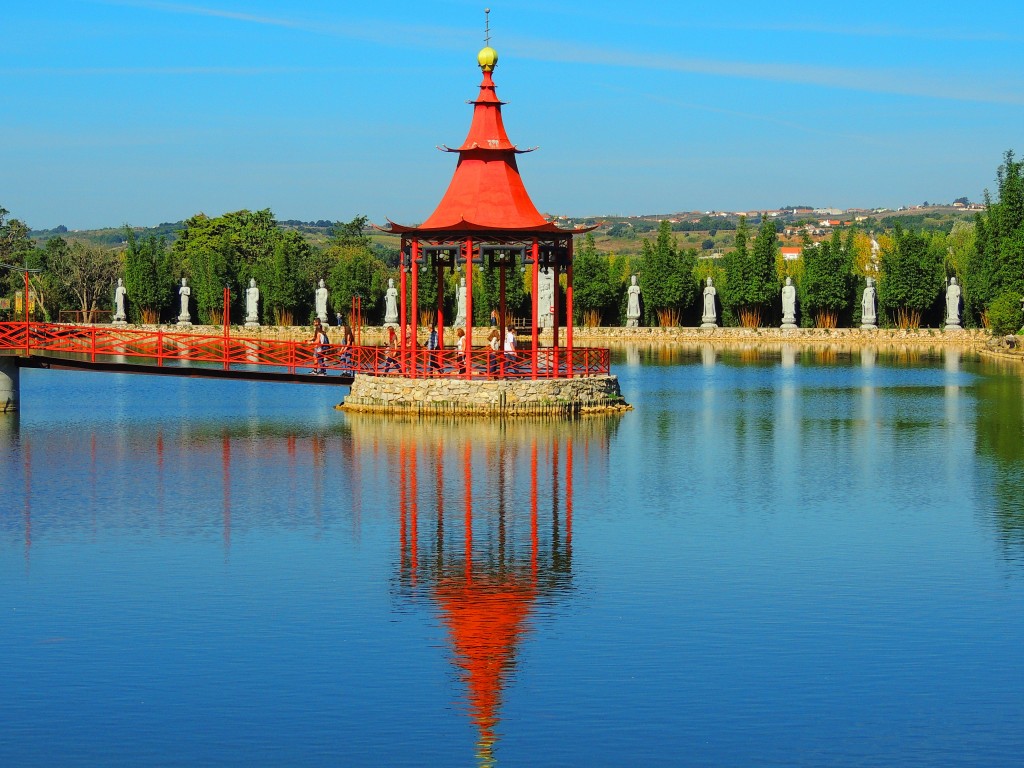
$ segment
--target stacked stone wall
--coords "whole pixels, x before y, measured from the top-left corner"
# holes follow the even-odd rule
[[[435,378],[377,377],[360,375],[355,377],[349,394],[338,407],[346,411],[388,413],[399,412],[424,415],[549,416],[563,417],[628,410],[615,376],[580,377],[571,379],[505,380],[497,381]]]

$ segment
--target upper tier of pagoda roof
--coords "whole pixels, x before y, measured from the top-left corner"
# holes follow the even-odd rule
[[[449,186],[434,212],[421,225],[413,227],[390,223],[386,231],[403,234],[413,233],[470,232],[567,233],[589,231],[585,229],[562,229],[545,218],[534,205],[521,178],[515,156],[533,149],[520,150],[508,138],[501,115],[502,101],[497,97],[492,72],[498,56],[491,48],[484,48],[477,57],[484,75],[477,98],[470,102],[473,106],[473,117],[466,139],[457,148],[439,147],[442,151],[459,153],[459,159]]]

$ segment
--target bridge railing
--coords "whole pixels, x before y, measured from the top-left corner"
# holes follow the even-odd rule
[[[558,378],[607,374],[610,369],[609,349],[575,347],[571,355],[563,348],[519,350],[514,353],[494,352],[487,348],[472,348],[465,356],[453,349],[429,350],[419,347],[404,352],[386,347],[329,344],[318,347],[312,343],[128,328],[40,323],[0,322],[0,351],[49,353],[85,356],[91,361],[129,358],[155,365],[220,364],[226,369],[235,366],[272,367],[294,373],[315,369],[345,375],[361,374],[383,376],[494,378]]]

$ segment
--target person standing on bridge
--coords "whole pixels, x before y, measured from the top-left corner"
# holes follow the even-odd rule
[[[326,353],[326,348],[329,343],[329,339],[325,331],[319,318],[315,318],[313,332],[313,337],[309,341],[314,344],[314,362],[313,375],[326,375],[325,359]]]

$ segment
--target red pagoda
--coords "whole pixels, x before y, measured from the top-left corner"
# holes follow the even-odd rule
[[[401,262],[400,321],[403,328],[411,326],[411,334],[401,334],[403,360],[409,353],[415,358],[417,307],[417,274],[420,269],[435,268],[438,286],[444,285],[444,269],[466,269],[466,354],[471,356],[473,315],[473,264],[486,264],[499,274],[499,338],[504,338],[507,319],[505,300],[506,271],[519,264],[532,267],[530,377],[569,376],[582,373],[607,373],[607,362],[595,369],[592,363],[576,364],[573,352],[573,236],[594,228],[562,229],[546,219],[534,205],[522,181],[516,162],[516,155],[533,150],[517,148],[507,136],[492,75],[498,60],[497,52],[487,44],[477,55],[483,78],[473,106],[473,119],[465,140],[455,149],[443,145],[442,150],[460,155],[452,180],[434,212],[419,226],[405,226],[391,222],[383,231],[401,235]],[[539,333],[539,313],[551,312],[554,322],[552,348],[538,361]],[[554,298],[552,307],[538,307],[540,271],[554,270]],[[565,305],[566,328],[564,349],[560,332],[559,277],[563,270],[566,276]],[[444,329],[443,292],[439,290],[436,310],[439,333]],[[411,307],[407,307],[407,274],[411,276]],[[473,368],[468,360],[463,375],[470,378]]]

